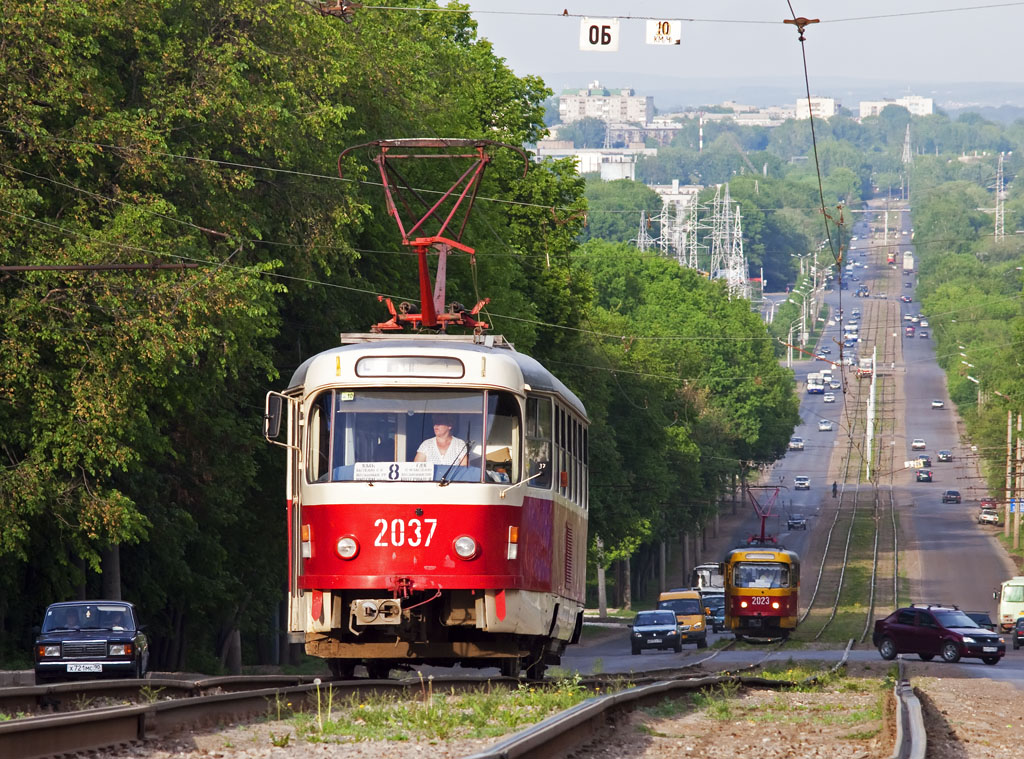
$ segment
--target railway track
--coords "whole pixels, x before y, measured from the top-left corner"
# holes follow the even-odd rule
[[[411,699],[422,693],[422,683],[410,680],[324,680],[309,677],[245,677],[215,678],[193,681],[166,679],[99,681],[0,689],[0,700],[4,713],[32,712],[36,715],[0,721],[0,756],[4,759],[33,759],[111,747],[167,737],[178,732],[304,710],[316,711],[319,699],[329,686],[335,699],[385,691],[408,694]],[[461,691],[480,687],[484,681],[477,678],[433,678],[434,689]],[[88,704],[110,704],[93,708],[80,708]]]
[[[0,713],[29,715],[0,722],[0,757],[7,759],[31,759],[106,748],[164,738],[178,732],[299,711],[316,711],[318,700],[329,687],[335,700],[385,691],[421,698],[423,683],[413,680],[321,680],[309,677],[250,676],[246,677],[219,677],[196,680],[162,679],[78,682],[0,689]],[[725,646],[675,668],[650,672],[630,679],[636,688],[656,683],[694,681],[693,670],[707,669],[719,654],[735,646],[735,640]],[[460,691],[478,688],[484,684],[516,682],[507,678],[433,678],[432,687],[439,692]],[[720,671],[696,678],[733,676],[757,670],[781,647],[783,640],[767,647],[753,663],[725,674]],[[622,676],[600,675],[583,679],[581,685],[596,692],[607,691],[609,682]]]
[[[841,452],[841,479],[843,486],[828,533],[815,583],[799,623],[811,620],[817,628],[811,638],[819,641],[846,607],[854,610],[844,614],[846,627],[854,626],[852,615],[863,614],[863,625],[858,627],[858,641],[865,641],[877,609],[897,607],[899,598],[898,530],[893,489],[894,474],[903,466],[896,456],[897,363],[900,356],[900,311],[897,298],[901,287],[899,271],[884,268],[885,275],[870,282],[876,294],[884,293],[887,297],[862,300],[862,317],[870,326],[861,333],[860,356],[876,355],[874,427],[868,430],[869,382],[854,379],[852,367],[843,366],[843,428],[846,432],[846,443]],[[870,264],[875,267],[885,267],[884,250],[872,248]],[[870,557],[865,557],[861,547],[866,541],[871,544]],[[856,583],[849,582],[850,574],[858,578]],[[866,604],[860,603],[866,591]]]

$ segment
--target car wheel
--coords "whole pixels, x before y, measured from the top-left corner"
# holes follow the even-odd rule
[[[1020,644],[1019,641],[1016,636],[1014,636],[1012,642],[1012,646],[1014,650],[1018,650],[1020,648]]]
[[[994,656],[987,657],[982,657],[983,662],[988,665],[994,665],[998,663],[1000,657]]]
[[[641,651],[641,649],[638,645],[634,644],[633,646],[632,644],[632,655],[640,655]]]
[[[897,650],[894,642],[889,638],[883,638],[878,645],[879,652],[882,658],[886,660],[891,660],[895,658],[897,654]]]
[[[681,653],[683,649],[682,645],[682,641],[680,640],[681,641],[677,641],[673,648],[676,653]]]
[[[942,648],[942,657],[945,662],[954,663],[960,660],[960,656],[959,647],[955,642],[946,642]]]
[[[930,661],[934,658],[934,654],[931,654],[919,653],[919,658],[924,661]]]
[[[706,649],[708,644],[706,639],[701,639],[697,641],[697,648],[700,649]]]

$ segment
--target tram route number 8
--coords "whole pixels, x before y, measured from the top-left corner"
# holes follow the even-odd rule
[[[407,545],[411,547],[429,546],[435,532],[438,520],[429,518],[421,520],[415,518],[407,520],[399,519],[387,520],[381,518],[374,521],[374,528],[379,530],[374,543],[374,547],[401,547]]]
[[[611,19],[583,18],[581,22],[579,46],[581,50],[617,52],[619,43],[619,19]]]

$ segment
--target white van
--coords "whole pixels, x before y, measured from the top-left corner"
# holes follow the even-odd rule
[[[1015,576],[1001,584],[1000,590],[995,592],[994,596],[998,602],[997,622],[1003,631],[1008,631],[1012,629],[1018,617],[1024,614],[1024,576]]]

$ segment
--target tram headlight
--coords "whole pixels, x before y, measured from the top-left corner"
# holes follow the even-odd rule
[[[778,601],[776,601],[771,603],[771,605],[773,609],[779,609],[780,607],[780,605]]]
[[[336,546],[336,551],[339,557],[345,560],[353,559],[359,553],[359,543],[353,536],[347,535],[338,539]]]
[[[468,560],[474,558],[477,554],[477,543],[471,536],[463,535],[456,538],[453,544],[454,551],[461,559]]]
[[[747,608],[748,606],[748,602],[746,601],[741,601],[740,606],[742,608]]]

